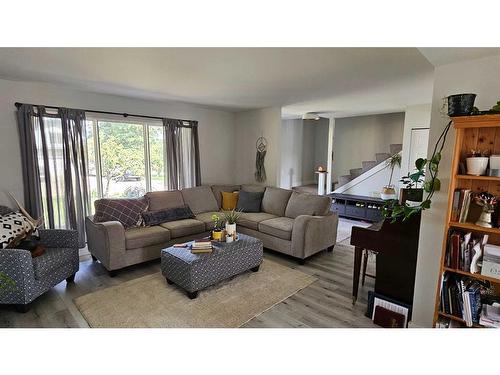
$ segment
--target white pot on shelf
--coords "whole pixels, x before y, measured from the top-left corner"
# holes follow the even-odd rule
[[[226,231],[226,234],[232,236],[236,234],[236,223],[231,224],[227,223],[226,223],[225,227]]]
[[[487,157],[468,157],[467,159],[466,157],[467,173],[469,175],[473,175],[477,176],[484,175],[486,171],[488,164],[489,158]]]

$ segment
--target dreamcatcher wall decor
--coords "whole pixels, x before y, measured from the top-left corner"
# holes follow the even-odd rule
[[[267,140],[263,137],[259,137],[256,142],[256,163],[255,180],[258,182],[266,182],[266,173],[264,163],[265,158],[267,151]]]

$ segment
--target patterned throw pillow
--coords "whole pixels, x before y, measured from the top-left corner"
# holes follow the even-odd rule
[[[185,206],[178,207],[161,210],[143,212],[142,215],[146,226],[152,226],[167,222],[178,220],[194,218],[195,216],[189,207],[190,206],[185,205]]]
[[[33,228],[33,227],[28,220],[22,213],[18,212],[14,212],[4,215],[0,216],[0,248],[3,249],[10,247],[17,240],[26,236]]]
[[[112,199],[104,198],[95,201],[95,211],[94,220],[95,222],[118,221],[126,228],[141,226],[143,222],[142,214],[148,207],[148,202],[147,198],[143,197],[142,198],[124,199]]]
[[[221,192],[222,198],[222,209],[226,211],[230,211],[236,209],[238,198],[239,192]]]

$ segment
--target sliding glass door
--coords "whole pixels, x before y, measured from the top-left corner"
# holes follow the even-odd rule
[[[166,190],[165,155],[165,147],[163,126],[157,123],[135,122],[101,119],[90,119],[87,126],[87,142],[91,204],[97,199],[102,197],[115,198],[127,198],[140,197],[148,191]]]

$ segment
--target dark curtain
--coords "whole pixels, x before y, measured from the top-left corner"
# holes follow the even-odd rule
[[[201,176],[199,146],[198,129],[198,125],[197,121],[188,121],[172,119],[163,119],[165,137],[166,149],[167,183],[168,189],[171,190],[186,188],[201,185]]]
[[[85,144],[86,140],[85,127],[85,115],[83,111],[61,108],[55,113],[48,113],[43,106],[35,107],[23,104],[18,110],[18,121],[23,165],[24,193],[26,209],[35,217],[43,216],[46,228],[54,229],[59,228],[74,229],[78,231],[80,246],[85,246],[85,235],[84,220],[88,212],[88,193],[87,170]]]

